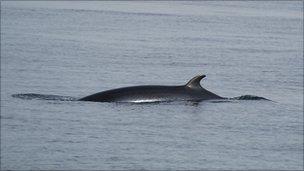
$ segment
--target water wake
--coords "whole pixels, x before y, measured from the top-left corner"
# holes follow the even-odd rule
[[[251,95],[243,95],[241,96],[230,98],[227,99],[231,100],[265,100],[272,101],[263,97]]]
[[[39,100],[50,100],[67,101],[75,101],[78,99],[73,97],[67,96],[52,95],[42,94],[28,93],[26,94],[13,94],[12,97],[23,99],[30,100],[36,99]]]

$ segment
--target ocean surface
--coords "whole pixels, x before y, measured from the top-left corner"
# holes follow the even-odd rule
[[[44,1],[30,2],[1,2],[1,169],[113,169],[234,169],[281,169],[303,170],[303,3],[299,1],[257,1],[241,2],[237,1],[167,2],[139,2],[68,2]],[[197,104],[186,102],[134,104],[126,103],[103,103],[62,100],[43,98],[18,98],[21,94],[34,93],[41,95],[54,95],[71,97],[75,99],[108,89],[137,85],[182,85],[198,74],[204,74],[208,76],[201,81],[203,87],[221,96],[228,97],[252,95],[266,98],[272,100],[236,100],[224,102],[205,101]]]

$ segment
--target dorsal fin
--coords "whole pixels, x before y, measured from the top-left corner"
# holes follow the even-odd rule
[[[189,81],[186,85],[188,87],[194,89],[200,89],[202,88],[200,84],[200,81],[205,77],[207,76],[205,75],[199,75],[197,76],[196,76]]]

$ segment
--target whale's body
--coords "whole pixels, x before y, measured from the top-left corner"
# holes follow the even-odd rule
[[[213,99],[222,101],[223,100],[263,100],[272,101],[263,97],[249,95],[245,95],[231,98],[227,98],[219,96],[203,88],[200,84],[201,79],[205,77],[205,75],[200,75],[191,79],[187,84],[178,86],[172,86],[150,85],[140,86],[126,87],[115,89],[105,91],[90,95],[79,99],[74,97],[66,96],[53,95],[43,94],[30,93],[22,94],[13,94],[12,97],[24,99],[38,99],[49,100],[72,101],[82,101],[105,102],[129,102],[134,103],[157,102],[187,101],[198,102],[205,100],[213,100]]]
[[[200,83],[201,79],[205,77],[205,75],[200,75],[191,79],[186,85],[176,86],[164,86],[154,85],[140,86],[126,87],[115,89],[105,91],[90,95],[79,99],[81,101],[107,102],[150,102],[173,101],[198,101],[216,99],[225,99],[201,87]]]

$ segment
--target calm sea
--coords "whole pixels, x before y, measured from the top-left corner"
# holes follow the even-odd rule
[[[1,2],[1,169],[158,169],[303,169],[303,3],[299,1],[251,1],[247,2],[231,1],[173,2],[175,1],[147,2],[140,1],[134,2],[58,2],[54,1],[24,2]],[[34,99],[28,100],[12,97],[13,94],[33,93],[66,96],[78,98],[108,89],[137,85],[182,85],[198,73],[208,75],[202,82],[203,87],[221,96],[232,97],[249,94],[267,98],[273,101],[257,100],[242,100],[222,103],[204,102],[197,104],[186,103],[128,104],[84,102]]]

